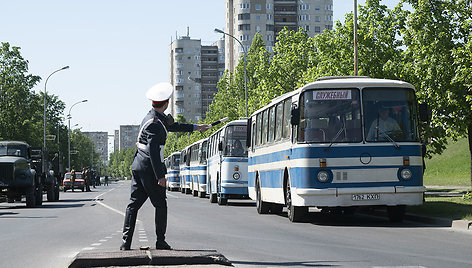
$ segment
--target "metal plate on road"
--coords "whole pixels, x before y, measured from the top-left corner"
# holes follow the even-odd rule
[[[379,200],[380,198],[380,194],[353,194],[352,196],[352,200],[355,201],[372,200]]]

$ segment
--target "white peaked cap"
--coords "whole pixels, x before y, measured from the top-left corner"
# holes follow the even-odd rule
[[[146,97],[151,100],[154,101],[161,102],[159,101],[164,101],[168,99],[172,96],[174,89],[173,91],[173,87],[170,83],[164,82],[163,83],[159,83],[150,88],[146,93]]]

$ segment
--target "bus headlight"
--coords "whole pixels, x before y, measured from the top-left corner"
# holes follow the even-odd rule
[[[235,180],[239,180],[240,179],[240,175],[239,172],[235,172],[233,175],[233,179]]]
[[[320,171],[317,176],[317,178],[320,182],[324,183],[324,182],[328,181],[329,177],[329,176],[328,172],[324,171]]]
[[[404,180],[408,180],[412,177],[412,173],[410,169],[403,169],[400,174],[401,178]]]

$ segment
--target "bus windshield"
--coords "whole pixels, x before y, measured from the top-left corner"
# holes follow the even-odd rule
[[[360,114],[360,110],[359,89],[321,89],[319,90],[313,90],[304,92],[301,98],[300,105],[300,122],[298,132],[298,141],[302,142],[317,143],[361,142],[362,138]]]
[[[173,155],[171,159],[171,164],[173,169],[177,169],[179,168],[180,160],[180,155]]]
[[[226,156],[230,156],[247,157],[248,152],[247,151],[246,140],[247,130],[247,126],[243,125],[234,125],[226,127],[225,143],[225,147],[223,154]]]
[[[413,89],[403,88],[367,88],[363,90],[363,102],[365,118],[365,133],[367,142],[386,141],[398,142],[417,141],[419,140],[417,129],[417,119],[415,107],[416,99]]]

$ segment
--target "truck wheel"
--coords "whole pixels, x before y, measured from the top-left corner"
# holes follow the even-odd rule
[[[26,207],[30,208],[35,207],[36,203],[35,192],[35,187],[33,186],[29,187],[28,188],[25,195],[26,197]]]
[[[221,182],[218,177],[217,182],[217,201],[218,205],[222,206],[223,205],[227,205],[228,198],[227,200],[227,198],[223,198],[221,191]]]
[[[217,200],[216,195],[217,194],[212,193],[211,184],[211,182],[209,182],[209,189],[208,187],[209,191],[208,189],[209,193],[209,199],[210,203],[216,203]]]
[[[47,190],[47,201],[50,202],[54,201],[55,199],[55,189],[54,185],[48,185]]]

